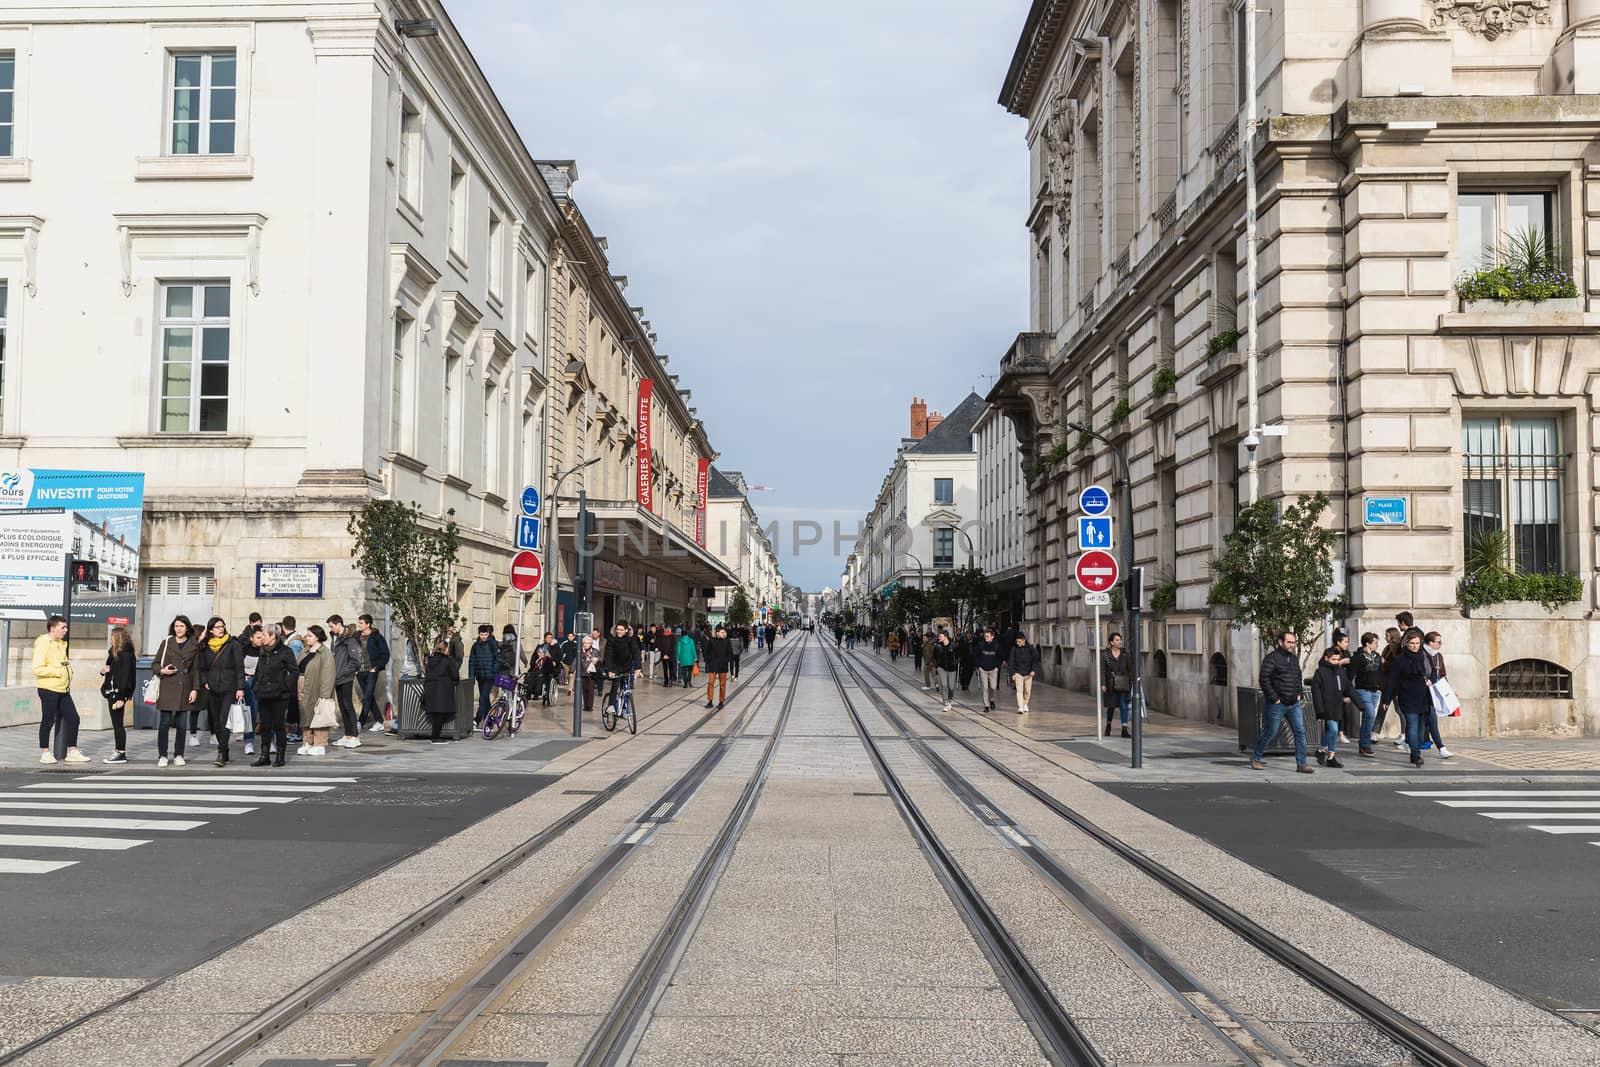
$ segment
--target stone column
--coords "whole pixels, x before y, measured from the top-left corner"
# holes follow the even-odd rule
[[[1556,94],[1590,94],[1600,92],[1600,0],[1567,0],[1567,27],[1558,39],[1552,54],[1550,91]]]
[[[1422,95],[1448,95],[1452,93],[1452,45],[1446,29],[1430,29],[1425,0],[1362,0],[1362,34],[1358,54],[1360,95],[1374,97],[1398,95],[1403,85],[1411,92],[1420,87]]]

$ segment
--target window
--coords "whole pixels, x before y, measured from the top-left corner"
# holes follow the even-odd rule
[[[934,547],[932,564],[934,568],[954,568],[954,555],[955,533],[954,529],[949,527],[942,527],[935,530],[934,535]]]
[[[158,423],[160,432],[227,432],[228,420],[230,341],[230,286],[226,281],[166,283],[161,286],[161,378]]]
[[[1243,108],[1249,88],[1247,81],[1247,24],[1246,3],[1240,3],[1233,12],[1236,59],[1236,108]]]
[[[1490,698],[1554,699],[1572,700],[1572,676],[1570,672],[1556,664],[1541,660],[1526,659],[1508,662],[1490,670]]]
[[[934,478],[934,503],[938,505],[953,505],[954,501],[953,492],[953,478]]]
[[[462,421],[455,408],[460,401],[456,380],[460,374],[461,357],[454,353],[446,353],[444,364],[441,440],[442,444],[442,466],[447,474],[454,474],[460,451],[455,447],[455,434]]]
[[[452,160],[450,174],[448,247],[450,252],[463,259],[466,255],[468,192],[467,174]]]
[[[1209,682],[1214,686],[1225,687],[1228,683],[1228,665],[1226,657],[1221,652],[1215,652],[1210,658]]]
[[[1167,638],[1166,647],[1168,652],[1198,652],[1198,625],[1194,623],[1168,623],[1167,628]]]
[[[503,293],[505,248],[504,243],[504,223],[500,213],[491,209],[489,216],[488,239],[488,293],[496,297]]]
[[[543,289],[536,264],[529,262],[525,268],[524,283],[524,307],[523,312],[524,334],[537,345],[541,339],[542,325]]]
[[[7,320],[8,284],[0,281],[0,433],[4,428],[3,420],[4,406],[4,389],[6,365]]]
[[[482,467],[483,487],[486,492],[499,492],[499,417],[500,411],[495,383],[491,382],[485,385],[483,399],[483,446]]]
[[[1458,196],[1458,267],[1464,272],[1497,262],[1499,251],[1509,238],[1532,230],[1547,238],[1553,233],[1554,192],[1535,191],[1463,191]]]
[[[15,52],[0,52],[0,158],[10,158],[15,152]]]
[[[423,170],[422,159],[422,128],[421,114],[409,100],[402,100],[400,133],[397,155],[397,183],[400,197],[415,208],[420,208],[422,201],[421,179]]]
[[[1477,539],[1486,532],[1508,531],[1508,564],[1529,573],[1548,573],[1562,570],[1561,531],[1561,484],[1564,461],[1560,448],[1558,419],[1551,417],[1488,416],[1463,418],[1463,451],[1464,551],[1470,557]]]
[[[237,77],[236,54],[232,51],[220,52],[180,53],[172,55],[171,135],[168,152],[174,155],[232,155],[235,150]]]
[[[404,433],[406,426],[407,358],[412,324],[410,319],[396,315],[393,333],[390,424],[389,429],[389,448],[395,452],[405,451],[405,440]]]

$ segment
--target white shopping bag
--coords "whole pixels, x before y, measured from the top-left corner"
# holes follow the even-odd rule
[[[1436,713],[1440,717],[1459,717],[1461,713],[1461,703],[1449,682],[1442,678],[1435,682],[1432,688],[1432,697]]]
[[[235,702],[231,707],[228,715],[227,724],[228,730],[235,734],[242,734],[252,732],[252,727],[250,713],[247,705],[241,702]]]

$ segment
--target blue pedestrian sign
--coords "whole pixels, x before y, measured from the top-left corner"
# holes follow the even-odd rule
[[[1387,526],[1404,527],[1408,524],[1407,507],[1407,498],[1403,496],[1395,497],[1384,497],[1366,496],[1365,501],[1365,526]]]
[[[1102,516],[1109,510],[1111,501],[1109,494],[1105,488],[1096,485],[1087,487],[1080,492],[1079,501],[1079,507],[1083,514],[1092,517]]]
[[[529,485],[524,488],[521,498],[521,509],[524,515],[535,516],[539,515],[540,501],[540,494],[535,486]]]
[[[540,550],[540,530],[541,522],[539,518],[528,516],[518,516],[515,540],[517,549],[525,551],[536,552]]]
[[[1112,519],[1108,517],[1079,517],[1078,522],[1078,539],[1080,552],[1091,549],[1110,549],[1112,542]]]

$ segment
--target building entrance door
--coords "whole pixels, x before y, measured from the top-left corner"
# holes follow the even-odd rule
[[[202,631],[212,613],[215,596],[215,577],[211,570],[185,570],[181,571],[150,571],[145,574],[145,602],[143,608],[143,638],[138,650],[144,655],[153,655],[156,648],[167,635],[170,623],[177,614],[187,615],[198,633]],[[229,621],[230,632],[236,623]]]

